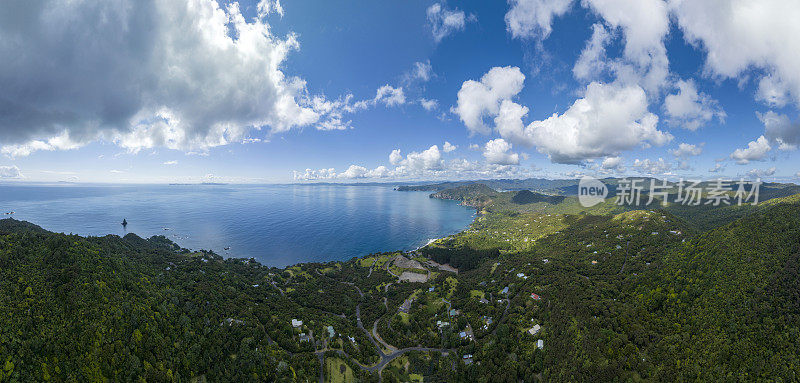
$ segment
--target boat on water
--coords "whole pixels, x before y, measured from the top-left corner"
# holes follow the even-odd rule
[[[122,223],[121,223],[123,227],[127,226],[128,223],[127,223],[126,219],[123,219]]]

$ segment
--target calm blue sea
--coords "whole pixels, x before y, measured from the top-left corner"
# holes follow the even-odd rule
[[[183,247],[194,249],[211,249],[226,257],[253,257],[265,265],[282,266],[302,262],[342,260],[379,251],[408,250],[424,245],[428,240],[453,234],[466,228],[474,218],[474,210],[458,205],[454,202],[428,198],[428,192],[399,192],[388,186],[284,185],[108,185],[90,186],[65,184],[49,186],[35,185],[0,185],[0,212],[15,211],[14,218],[32,222],[50,231],[100,236],[108,234],[122,235],[131,232],[143,237],[163,234]],[[127,230],[120,224],[124,217],[128,221]]]

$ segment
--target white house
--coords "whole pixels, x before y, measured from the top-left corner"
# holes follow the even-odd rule
[[[543,349],[544,343],[542,339],[540,339],[537,341],[537,345],[538,349]]]
[[[291,319],[291,323],[292,327],[296,328],[302,326],[303,324],[303,320]]]

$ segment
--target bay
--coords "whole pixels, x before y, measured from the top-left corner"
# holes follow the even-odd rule
[[[426,244],[429,240],[449,235],[465,229],[474,219],[474,210],[453,202],[429,198],[427,192],[399,192],[390,186],[340,185],[90,185],[74,184],[52,185],[26,185],[0,184],[0,211],[16,213],[4,216],[31,222],[51,231],[94,236],[136,234],[142,237],[163,235],[185,248],[212,250],[226,257],[253,257],[264,265],[280,267],[301,262],[321,262],[347,259],[381,251],[410,250]],[[121,225],[123,218],[128,221],[127,228]]]

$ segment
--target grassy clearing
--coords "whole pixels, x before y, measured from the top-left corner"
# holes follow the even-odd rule
[[[399,315],[403,324],[407,326],[410,325],[410,315],[402,312],[400,312],[396,315]]]
[[[452,277],[447,277],[445,281],[449,284],[450,287],[446,296],[447,299],[450,299],[456,290],[457,284],[458,286],[458,281],[456,278]]]
[[[365,257],[367,258],[362,258],[358,261],[360,266],[366,268],[372,267],[376,262],[376,257]]]
[[[356,381],[352,370],[344,361],[339,358],[329,358],[331,357],[325,359],[325,374],[328,382],[337,383],[348,383]]]

